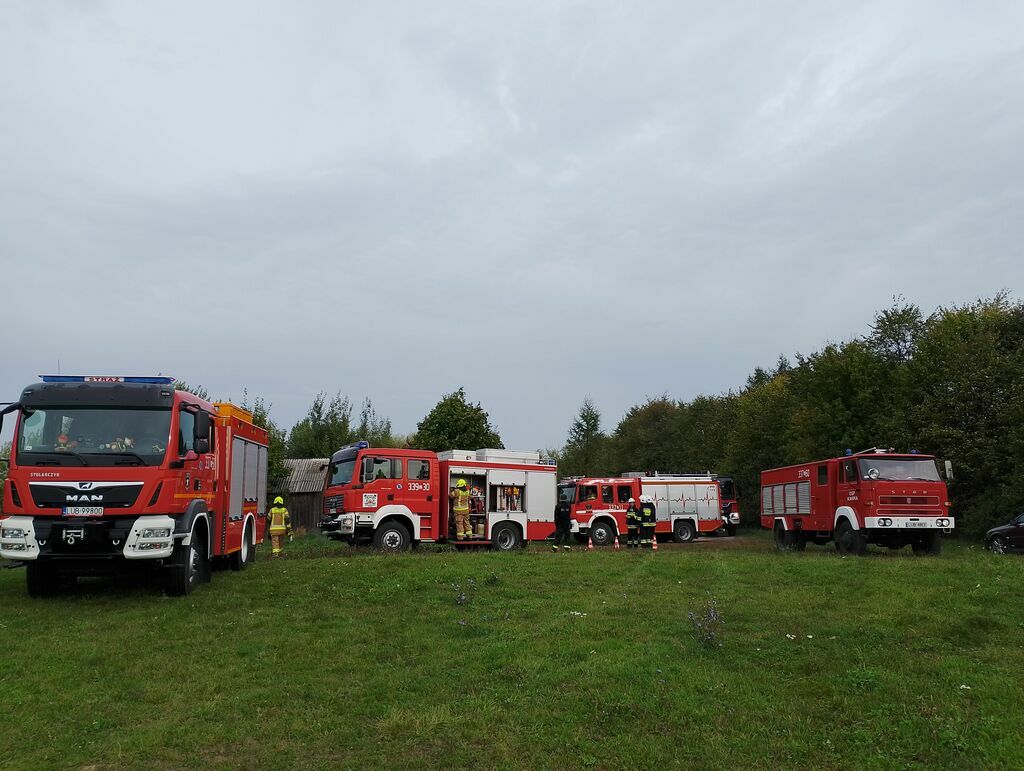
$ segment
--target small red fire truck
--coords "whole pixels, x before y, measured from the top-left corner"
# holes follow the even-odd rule
[[[595,546],[611,546],[616,536],[626,533],[626,512],[629,498],[633,498],[639,510],[641,495],[651,496],[655,501],[657,516],[655,534],[669,534],[678,542],[689,542],[697,537],[738,523],[738,515],[724,514],[721,504],[719,482],[715,475],[648,475],[643,472],[630,472],[621,477],[605,478],[580,478],[563,480],[558,487],[559,504],[569,506],[574,529],[583,537],[590,539]]]
[[[41,383],[31,385],[1,414],[18,413],[7,478],[3,488],[4,519],[0,519],[0,556],[26,562],[28,592],[35,597],[57,593],[63,581],[83,575],[113,573],[149,566],[162,574],[169,594],[188,595],[197,583],[209,580],[212,561],[222,561],[239,571],[255,558],[255,548],[263,540],[266,522],[267,431],[254,425],[249,412],[227,403],[214,404],[174,388],[171,377],[44,376]]]
[[[449,542],[469,546],[489,546],[506,551],[520,547],[528,541],[546,539],[553,534],[557,470],[553,462],[542,461],[538,453],[485,449],[474,451],[453,450],[441,453],[404,449],[371,448],[365,440],[340,449],[332,455],[324,496],[324,516],[320,528],[327,537],[355,544],[370,544],[385,551],[402,551],[417,543]],[[465,480],[470,492],[470,516],[474,537],[458,542],[448,497],[459,480]]]
[[[903,454],[874,449],[836,458],[765,471],[761,475],[761,527],[773,529],[777,548],[803,550],[807,543],[824,544],[832,540],[841,554],[865,554],[868,542],[897,549],[909,544],[917,554],[939,554],[941,549],[941,532],[950,533],[956,524],[950,513],[946,486],[939,474],[934,457],[913,452]]]

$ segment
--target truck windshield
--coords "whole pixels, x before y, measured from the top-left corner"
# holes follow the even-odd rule
[[[356,463],[356,457],[352,458],[333,462],[330,467],[330,485],[341,485],[353,482],[353,475]]]
[[[171,409],[99,407],[47,407],[26,412],[20,422],[16,441],[18,462],[25,465],[77,465],[100,466],[125,465],[159,465],[167,450],[170,435]]]
[[[572,504],[575,500],[576,485],[572,484],[567,485],[558,485],[558,502]]]
[[[908,481],[912,480],[921,481],[941,481],[934,459],[890,458],[861,458],[859,464],[861,477],[866,480]]]

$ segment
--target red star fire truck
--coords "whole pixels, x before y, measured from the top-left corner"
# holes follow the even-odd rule
[[[629,498],[633,498],[639,510],[641,495],[651,496],[655,503],[657,515],[655,534],[671,535],[678,543],[690,542],[699,536],[725,527],[732,534],[739,522],[738,512],[725,512],[722,507],[719,480],[715,475],[674,475],[639,472],[630,472],[621,477],[605,478],[579,478],[563,480],[558,487],[559,505],[569,507],[574,530],[597,546],[610,546],[617,536],[626,533],[626,512]]]
[[[916,554],[939,554],[941,549],[941,533],[951,533],[955,524],[950,512],[946,485],[940,477],[934,457],[913,452],[903,454],[874,449],[835,458],[765,471],[761,475],[761,525],[774,531],[776,546],[781,550],[794,548],[802,551],[808,543],[825,544],[832,540],[841,554],[864,554],[869,542],[897,549],[910,544]],[[947,461],[947,477],[951,478],[951,469]]]
[[[1,415],[16,412],[18,416],[3,496],[4,519],[0,519],[0,556],[25,562],[29,594],[36,596],[57,593],[62,582],[79,576],[151,568],[161,575],[169,594],[187,595],[197,583],[209,580],[212,561],[222,561],[239,571],[253,560],[266,526],[267,431],[254,425],[251,414],[229,403],[210,403],[190,393],[174,390],[171,377],[44,376],[41,383],[31,385]]]
[[[542,460],[538,453],[487,449],[472,451],[455,450],[439,453],[419,450],[372,448],[363,440],[338,450],[331,458],[324,496],[324,516],[320,528],[327,537],[355,544],[370,544],[385,551],[402,551],[417,543],[452,543],[467,546],[486,546],[505,551],[519,548],[528,541],[548,539],[554,531],[554,511],[556,500],[556,468],[553,462]],[[471,539],[456,541],[449,496],[459,480],[465,480],[470,493],[470,518],[474,535]]]

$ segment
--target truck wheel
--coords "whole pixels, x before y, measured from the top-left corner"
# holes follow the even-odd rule
[[[45,560],[38,560],[26,562],[26,578],[27,590],[30,597],[51,597],[59,593],[60,587],[60,576],[54,565]]]
[[[599,521],[591,526],[589,533],[590,538],[595,546],[600,547],[609,546],[614,542],[615,534],[613,529],[607,521]]]
[[[731,524],[731,523],[726,526],[726,531],[727,535],[731,537],[735,537],[737,533],[738,527],[736,524]]]
[[[941,553],[941,537],[938,531],[929,534],[919,541],[912,542],[913,553],[920,556],[931,555],[937,555]]]
[[[496,525],[492,533],[492,543],[497,550],[504,551],[513,551],[521,546],[521,538],[519,530],[516,526],[510,523],[501,523]]]
[[[787,551],[791,549],[794,543],[793,534],[785,528],[781,522],[776,522],[773,531],[775,548],[779,551]]]
[[[866,538],[859,532],[854,529],[847,519],[843,519],[836,528],[834,538],[838,552],[842,555],[848,555],[861,556],[866,554],[867,548]]]
[[[396,552],[405,551],[411,548],[411,537],[407,528],[398,522],[385,522],[377,528],[374,534],[372,544],[375,549],[388,552]]]
[[[673,526],[673,538],[676,543],[688,543],[694,541],[695,534],[692,522],[685,520],[677,520]]]
[[[239,571],[243,570],[254,560],[255,552],[255,548],[251,543],[251,526],[247,523],[243,532],[242,541],[240,549],[229,556],[229,562],[230,568],[234,571]]]
[[[194,531],[189,546],[179,542],[174,551],[167,578],[167,593],[172,596],[188,596],[198,584],[209,580],[209,560],[203,548],[196,543],[198,533]]]

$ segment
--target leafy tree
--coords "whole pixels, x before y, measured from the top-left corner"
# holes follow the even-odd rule
[[[467,401],[464,389],[460,387],[456,392],[444,395],[434,408],[418,423],[415,444],[421,448],[436,451],[458,448],[462,449],[503,448],[500,437],[490,423],[488,413],[484,411],[479,403],[474,404]]]
[[[904,364],[912,358],[919,338],[925,329],[925,322],[919,307],[906,302],[902,296],[895,296],[891,307],[877,314],[866,341],[871,349],[891,363]]]
[[[190,386],[187,382],[180,380],[176,380],[173,384],[173,388],[191,393],[203,400],[210,401],[207,389],[200,385],[198,386]]]
[[[400,446],[405,442],[405,437],[397,437],[392,434],[390,419],[377,415],[371,399],[366,397],[361,408],[359,424],[354,434],[360,439],[365,439],[373,447],[395,447]]]
[[[679,416],[680,408],[678,404],[663,396],[630,409],[616,428],[613,461],[619,470],[655,470],[670,472],[674,470],[675,448],[679,447]]]
[[[287,440],[287,458],[304,458],[329,457],[334,451],[356,439],[351,426],[352,405],[348,397],[338,393],[328,401],[326,393],[321,391],[314,399],[305,416],[292,427]]]
[[[570,427],[566,444],[560,455],[560,466],[563,474],[573,476],[597,476],[609,473],[607,456],[608,442],[606,435],[601,431],[601,415],[588,395],[581,406],[579,412]]]

